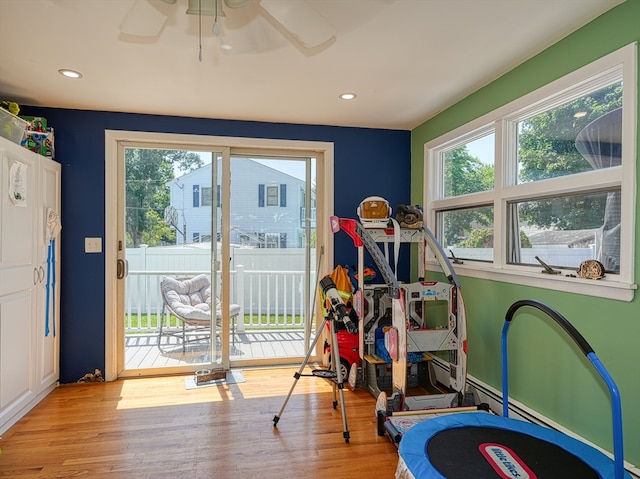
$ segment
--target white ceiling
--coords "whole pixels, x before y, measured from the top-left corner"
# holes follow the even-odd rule
[[[410,129],[503,74],[624,0],[283,0],[287,2],[307,2],[336,30],[333,39],[311,49],[301,46],[255,4],[240,10],[225,8],[227,16],[219,19],[222,35],[217,38],[211,31],[214,17],[202,16],[202,61],[199,61],[199,16],[186,14],[187,0],[179,0],[172,5],[159,0],[0,0],[0,99],[26,104],[65,108],[144,113],[196,117],[397,129]],[[142,38],[120,33],[119,27],[136,2],[148,2],[167,20],[157,36]],[[61,67],[82,71],[84,78],[71,81],[56,73]],[[228,53],[220,48],[222,41],[235,38],[236,49]],[[358,98],[346,103],[337,96],[344,91],[356,92]]]

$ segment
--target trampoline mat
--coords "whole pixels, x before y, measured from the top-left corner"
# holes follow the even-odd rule
[[[489,427],[475,427],[468,426],[441,431],[433,436],[426,445],[426,451],[433,467],[446,477],[450,479],[504,477],[529,477],[566,479],[566,478],[597,479],[601,476],[582,460],[559,446],[521,432]]]

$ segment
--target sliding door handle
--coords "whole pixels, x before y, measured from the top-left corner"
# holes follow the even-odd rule
[[[125,277],[126,273],[126,265],[125,260],[119,259],[117,261],[117,279],[122,279]]]

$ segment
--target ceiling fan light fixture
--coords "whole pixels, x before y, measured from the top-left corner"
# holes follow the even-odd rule
[[[247,6],[254,2],[256,0],[224,0],[225,5],[230,8],[242,8]]]
[[[190,15],[200,15],[225,17],[226,15],[222,7],[222,0],[189,0],[187,9],[186,13]],[[199,10],[201,5],[201,11]]]

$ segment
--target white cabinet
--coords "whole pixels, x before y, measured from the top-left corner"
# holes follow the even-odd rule
[[[60,236],[55,240],[55,251],[50,251],[46,225],[48,209],[60,212],[60,164],[0,138],[0,384],[0,434],[12,425],[56,386],[59,374],[59,280],[54,283],[53,272],[59,277]],[[48,334],[44,335],[48,323]]]

